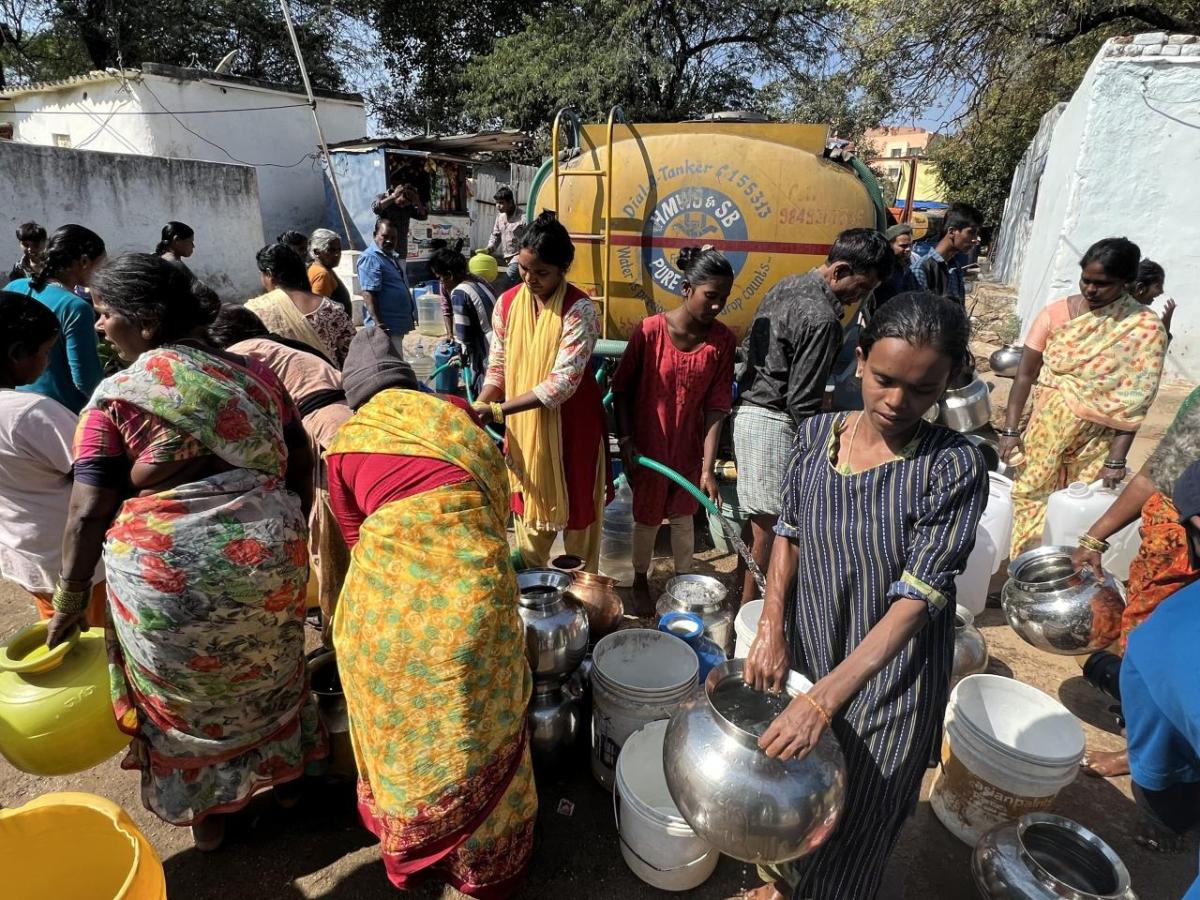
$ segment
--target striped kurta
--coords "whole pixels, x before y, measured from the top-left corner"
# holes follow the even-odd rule
[[[815,682],[840,665],[884,616],[895,597],[924,600],[931,618],[928,624],[850,700],[834,720],[833,729],[843,749],[848,770],[847,795],[842,821],[830,841],[810,856],[797,861],[789,874],[799,900],[872,900],[904,821],[915,807],[923,775],[938,751],[953,659],[955,578],[964,568],[987,497],[987,473],[981,454],[959,434],[925,423],[899,459],[856,474],[839,474],[834,465],[848,414],[814,416],[801,425],[783,488],[782,514],[776,532],[796,543],[799,554],[795,599],[787,607],[786,628],[794,667]]]

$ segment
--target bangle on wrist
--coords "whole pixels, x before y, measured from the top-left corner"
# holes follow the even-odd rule
[[[827,728],[832,728],[832,720],[830,715],[819,702],[807,693],[801,693],[800,696],[804,697],[813,707],[819,714],[824,721]]]
[[[501,403],[497,401],[494,401],[489,404],[489,408],[491,412],[493,421],[498,424],[502,424],[505,419],[505,414]]]
[[[1004,428],[999,432],[1000,436],[1005,437],[1020,437],[1021,432],[1017,429]]]
[[[1103,554],[1108,550],[1110,546],[1108,542],[1095,537],[1086,533],[1081,535],[1078,541],[1078,545],[1084,549]]]
[[[1108,459],[1103,462],[1104,468],[1117,469],[1122,469],[1126,467],[1127,461],[1126,459],[1114,460]]]
[[[76,614],[86,610],[89,602],[89,591],[77,591],[68,589],[60,578],[52,598],[52,605],[57,613]]]

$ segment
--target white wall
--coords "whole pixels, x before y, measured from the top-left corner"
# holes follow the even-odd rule
[[[227,301],[241,301],[262,292],[253,254],[260,245],[262,230],[255,171],[252,167],[58,148],[0,141],[0,255],[0,259],[16,259],[19,253],[13,232],[18,224],[32,219],[51,231],[68,222],[84,225],[102,236],[110,254],[132,251],[150,252],[157,242],[162,223],[174,217],[192,224],[198,236],[196,253],[187,264]]]
[[[1110,40],[1100,52],[1055,128],[1019,286],[1019,310],[1026,331],[1038,311],[1054,299],[1077,291],[1078,261],[1090,243],[1105,237],[1126,236],[1139,245],[1144,255],[1162,263],[1167,273],[1166,291],[1181,301],[1173,322],[1174,341],[1169,354],[1166,377],[1200,382],[1200,297],[1193,297],[1191,287],[1200,282],[1200,249],[1193,225],[1200,202],[1200,118],[1195,99],[1200,96],[1200,42],[1189,36],[1163,35]]]
[[[52,146],[55,134],[66,135],[72,148],[253,165],[257,170],[263,232],[252,241],[256,248],[288,228],[308,232],[324,223],[325,203],[323,175],[317,158],[319,144],[310,109],[304,96],[263,86],[216,79],[180,78],[142,72],[123,82],[113,79],[86,81],[58,90],[16,96],[13,103],[0,105],[0,117],[13,121],[17,141]],[[362,101],[317,97],[317,109],[328,143],[361,137],[368,133]],[[4,107],[35,111],[25,115],[6,112]],[[183,213],[168,216],[195,226]],[[229,110],[215,113],[194,111]]]

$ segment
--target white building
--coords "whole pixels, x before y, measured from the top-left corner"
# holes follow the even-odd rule
[[[145,62],[140,69],[98,71],[61,81],[6,88],[0,95],[0,120],[13,123],[17,142],[148,156],[251,165],[256,169],[265,242],[288,228],[307,232],[325,223],[325,198],[318,140],[307,96],[290,87],[254,79]],[[362,98],[357,94],[316,91],[318,114],[328,142],[360,138],[368,134]],[[197,229],[198,254],[202,252],[206,236],[198,223],[187,222]]]
[[[1039,311],[1053,300],[1078,291],[1079,260],[1090,244],[1105,237],[1125,236],[1137,243],[1145,256],[1159,262],[1166,270],[1166,296],[1174,295],[1180,302],[1173,320],[1174,339],[1168,357],[1166,377],[1200,382],[1200,305],[1192,287],[1200,282],[1200,245],[1192,226],[1200,201],[1200,117],[1195,100],[1200,96],[1200,40],[1193,36],[1156,33],[1109,40],[1097,56],[1071,100],[1058,116],[1043,121],[1052,134],[1039,133],[1026,164],[1017,172],[998,245],[1008,244],[1015,256],[1004,267],[1010,282],[1019,285],[1018,311],[1026,332]]]

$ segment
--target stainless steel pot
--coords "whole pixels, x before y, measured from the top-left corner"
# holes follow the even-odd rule
[[[743,683],[744,660],[736,659],[713,668],[702,689],[685,700],[668,725],[664,746],[665,773],[669,792],[684,819],[700,837],[725,854],[749,863],[774,864],[799,858],[820,846],[834,832],[843,806],[846,778],[844,758],[835,736],[826,729],[814,750],[801,761],[772,759],[757,747],[758,738],[788,699],[761,693]],[[812,686],[797,673],[790,673],[787,694],[792,697]]]
[[[734,612],[725,606],[728,590],[717,578],[705,575],[683,575],[674,577],[666,583],[665,592],[659,599],[656,611],[659,618],[671,611],[688,612],[699,616],[704,626],[704,634],[721,648],[727,657],[732,648],[734,636]]]
[[[587,612],[565,593],[572,583],[571,576],[552,569],[530,569],[518,574],[519,596],[519,614],[525,626],[526,652],[535,679],[564,681],[580,664],[586,652],[589,633]]]
[[[535,682],[534,692],[529,711],[530,735],[530,747],[534,765],[540,767],[555,767],[567,762],[574,752],[580,734],[582,721],[578,701],[555,682]]]
[[[336,656],[332,650],[313,657],[308,664],[308,670],[310,689],[316,703],[318,714],[327,731],[334,735],[349,732],[348,713],[336,663]]]
[[[989,472],[994,472],[1000,467],[1001,463],[997,444],[982,435],[976,434],[967,434],[963,436],[978,449],[984,458],[985,464]]]
[[[1136,900],[1128,871],[1114,851],[1096,835],[1071,820],[1049,813],[1031,813],[996,827],[983,835],[973,852],[971,868],[975,884],[984,900]]]
[[[991,418],[990,395],[988,385],[975,374],[965,386],[957,388],[948,388],[939,402],[939,422],[955,431],[962,433],[973,432],[987,424]]]
[[[1028,643],[1047,652],[1062,655],[1083,655],[1105,648],[1119,637],[1124,598],[1120,585],[1109,573],[1101,581],[1088,569],[1077,569],[1070,558],[1074,548],[1061,546],[1040,547],[1020,555],[1009,565],[1009,579],[1002,592],[1002,607],[1008,624]]]
[[[985,640],[981,632],[974,624],[974,615],[967,608],[957,604],[956,609],[954,653],[951,682],[951,688],[965,677],[985,671],[988,664],[988,653]]]
[[[1000,377],[1015,378],[1018,373],[1023,354],[1023,346],[1016,344],[1005,344],[1003,347],[991,354],[989,358],[989,364],[992,372]]]

